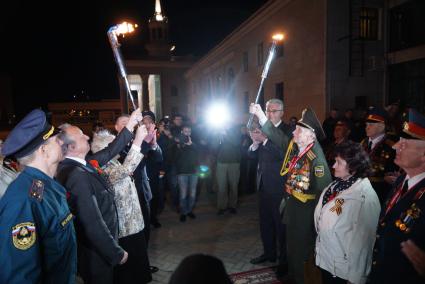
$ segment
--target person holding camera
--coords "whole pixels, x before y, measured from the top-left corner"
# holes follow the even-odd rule
[[[191,127],[185,124],[182,129],[178,139],[176,153],[175,164],[178,182],[180,190],[179,198],[180,204],[180,221],[185,223],[187,216],[193,219],[197,217],[193,212],[196,200],[196,191],[198,178],[197,174],[197,170],[199,162],[198,157],[198,150],[196,146],[192,141],[191,134]]]

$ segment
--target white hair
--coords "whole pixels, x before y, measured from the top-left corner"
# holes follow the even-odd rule
[[[93,139],[91,145],[91,149],[93,153],[95,153],[107,147],[109,143],[110,143],[115,139],[115,135],[111,134],[108,130],[105,129],[93,134]]]

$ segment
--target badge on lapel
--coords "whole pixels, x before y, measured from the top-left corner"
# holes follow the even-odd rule
[[[323,165],[321,166],[317,166],[314,168],[314,172],[316,177],[323,177],[324,175],[324,167]]]

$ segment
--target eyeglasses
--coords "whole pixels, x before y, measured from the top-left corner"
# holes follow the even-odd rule
[[[283,109],[279,109],[281,110],[266,110],[267,113],[273,113],[281,111],[283,111]]]

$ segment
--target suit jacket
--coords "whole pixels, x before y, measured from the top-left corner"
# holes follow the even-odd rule
[[[264,193],[276,196],[283,197],[285,191],[284,186],[286,180],[286,176],[281,176],[280,173],[285,153],[282,148],[276,145],[269,139],[264,145],[260,144],[256,150],[251,150],[251,146],[248,150],[248,157],[252,159],[258,157],[257,180],[257,190]],[[291,134],[287,125],[282,122],[277,128],[281,129],[287,136],[291,137]]]
[[[398,201],[386,215],[386,206],[383,206],[378,226],[372,265],[371,283],[424,283],[425,279],[418,274],[411,263],[401,250],[400,244],[404,241],[411,240],[421,249],[425,251],[425,194],[421,191],[425,189],[425,179],[422,179],[403,196]],[[389,195],[388,202],[396,191],[402,184],[405,178],[404,174],[395,182],[393,192]],[[406,224],[407,230],[402,230],[395,225],[397,220],[403,220]],[[411,210],[413,206],[417,208],[410,213],[414,216],[409,218],[406,213]]]
[[[149,183],[149,179],[147,174],[146,167],[148,160],[153,161],[158,163],[162,162],[162,149],[158,146],[154,151],[148,143],[144,141],[141,147],[141,151],[144,156],[142,160],[134,172],[134,181],[137,189],[140,195],[142,193],[146,203],[148,204],[152,198],[152,193],[151,188]],[[121,158],[124,158],[128,153],[121,153]]]
[[[124,252],[117,242],[118,234],[118,220],[113,191],[105,178],[98,174],[95,169],[89,166],[85,166],[78,162],[68,158],[61,162],[58,168],[57,179],[67,190],[68,194],[68,201],[71,211],[76,217],[75,224],[79,246],[79,250],[82,249],[87,250],[89,254],[96,254],[95,258],[104,261],[98,266],[113,266],[118,264],[122,259]],[[132,138],[132,133],[125,128],[117,137],[117,138],[104,149],[85,159],[88,160],[97,160],[99,165],[103,165],[117,155],[128,143]],[[86,261],[91,265],[96,266],[93,260],[79,259],[80,263]]]

